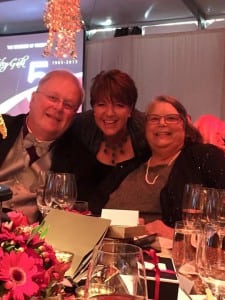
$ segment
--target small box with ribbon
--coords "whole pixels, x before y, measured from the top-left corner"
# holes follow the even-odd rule
[[[177,300],[178,294],[179,283],[176,274],[173,262],[171,258],[160,257],[156,255],[155,251],[151,249],[152,250],[144,250],[145,265],[146,269],[147,283],[148,295],[148,299],[155,300],[163,300],[168,299],[173,300]]]

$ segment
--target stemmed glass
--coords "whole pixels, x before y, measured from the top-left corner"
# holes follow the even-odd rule
[[[196,256],[198,245],[199,244],[202,231],[202,226],[198,223],[188,223],[185,221],[177,221],[175,224],[173,243],[172,251],[172,255],[175,266],[178,273],[186,276],[191,278],[193,275],[197,275],[196,264]]]
[[[173,243],[172,252],[172,256],[175,267],[177,272],[177,276],[179,280],[180,287],[186,295],[190,294],[192,288],[198,285],[199,277],[197,271],[197,263],[196,258],[198,246],[201,240],[202,226],[200,223],[187,221],[183,220],[184,221],[177,221],[175,224]],[[187,282],[187,278],[191,285],[184,284]]]
[[[48,181],[51,180],[52,172],[48,171],[40,170],[38,174],[38,176],[36,184],[36,199],[38,208],[44,218],[49,212],[51,207],[52,202],[51,198],[46,198],[45,195],[46,186]]]
[[[65,209],[72,209],[77,197],[77,187],[76,182],[75,175],[71,173],[51,173],[46,183],[45,192],[45,201],[50,202],[52,203],[52,207],[56,208]]]
[[[137,299],[146,300],[147,298],[147,288],[145,270],[142,249],[136,246],[130,244],[115,242],[104,242],[99,249],[94,250],[93,257],[90,263],[86,283],[86,297],[98,300],[139,300]]]
[[[200,222],[204,225],[207,222],[215,221],[219,219],[221,213],[220,204],[220,195],[219,190],[213,188],[209,188],[196,184],[186,184],[185,186],[183,199],[182,210],[183,212],[182,219],[188,222]]]
[[[213,222],[217,220],[218,220],[220,213],[220,203],[219,194],[218,190],[214,188],[210,188],[202,187],[200,190],[199,197],[202,202],[203,202],[203,206],[202,223],[204,224],[208,222]]]
[[[202,234],[202,238],[198,248],[197,257],[197,266],[199,274],[201,278],[206,285],[211,291],[217,300],[225,300],[225,225],[219,222],[213,223],[206,223],[204,229],[204,233]]]
[[[219,197],[219,214],[218,218],[221,222],[225,222],[225,189],[218,189]]]
[[[201,197],[199,197],[200,192],[202,186],[199,184],[186,184],[184,188],[183,200],[182,209],[182,219],[186,221],[187,222],[196,222],[200,221],[202,216],[203,210],[203,201]]]

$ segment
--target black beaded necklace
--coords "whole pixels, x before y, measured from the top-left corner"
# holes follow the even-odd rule
[[[125,153],[124,148],[124,146],[128,139],[128,135],[126,134],[121,140],[119,143],[112,144],[114,145],[108,143],[104,138],[103,142],[104,140],[104,146],[103,151],[105,154],[109,154],[111,151],[111,161],[112,165],[116,165],[116,159],[119,152],[119,154],[123,154]]]

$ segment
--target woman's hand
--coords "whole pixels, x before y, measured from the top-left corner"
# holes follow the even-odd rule
[[[173,239],[174,229],[166,225],[160,220],[156,220],[149,223],[145,224],[146,231],[151,235],[151,234],[155,234],[155,233],[159,236],[164,237],[169,239]]]

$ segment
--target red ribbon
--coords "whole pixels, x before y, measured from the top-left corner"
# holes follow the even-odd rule
[[[172,270],[160,270],[158,265],[159,261],[159,257],[156,255],[156,251],[154,249],[150,249],[148,250],[144,250],[143,252],[148,255],[151,259],[148,261],[151,262],[154,266],[154,268],[152,269],[155,273],[155,283],[154,296],[154,300],[159,300],[160,284],[160,272],[161,272],[169,274],[176,274],[176,272]]]

